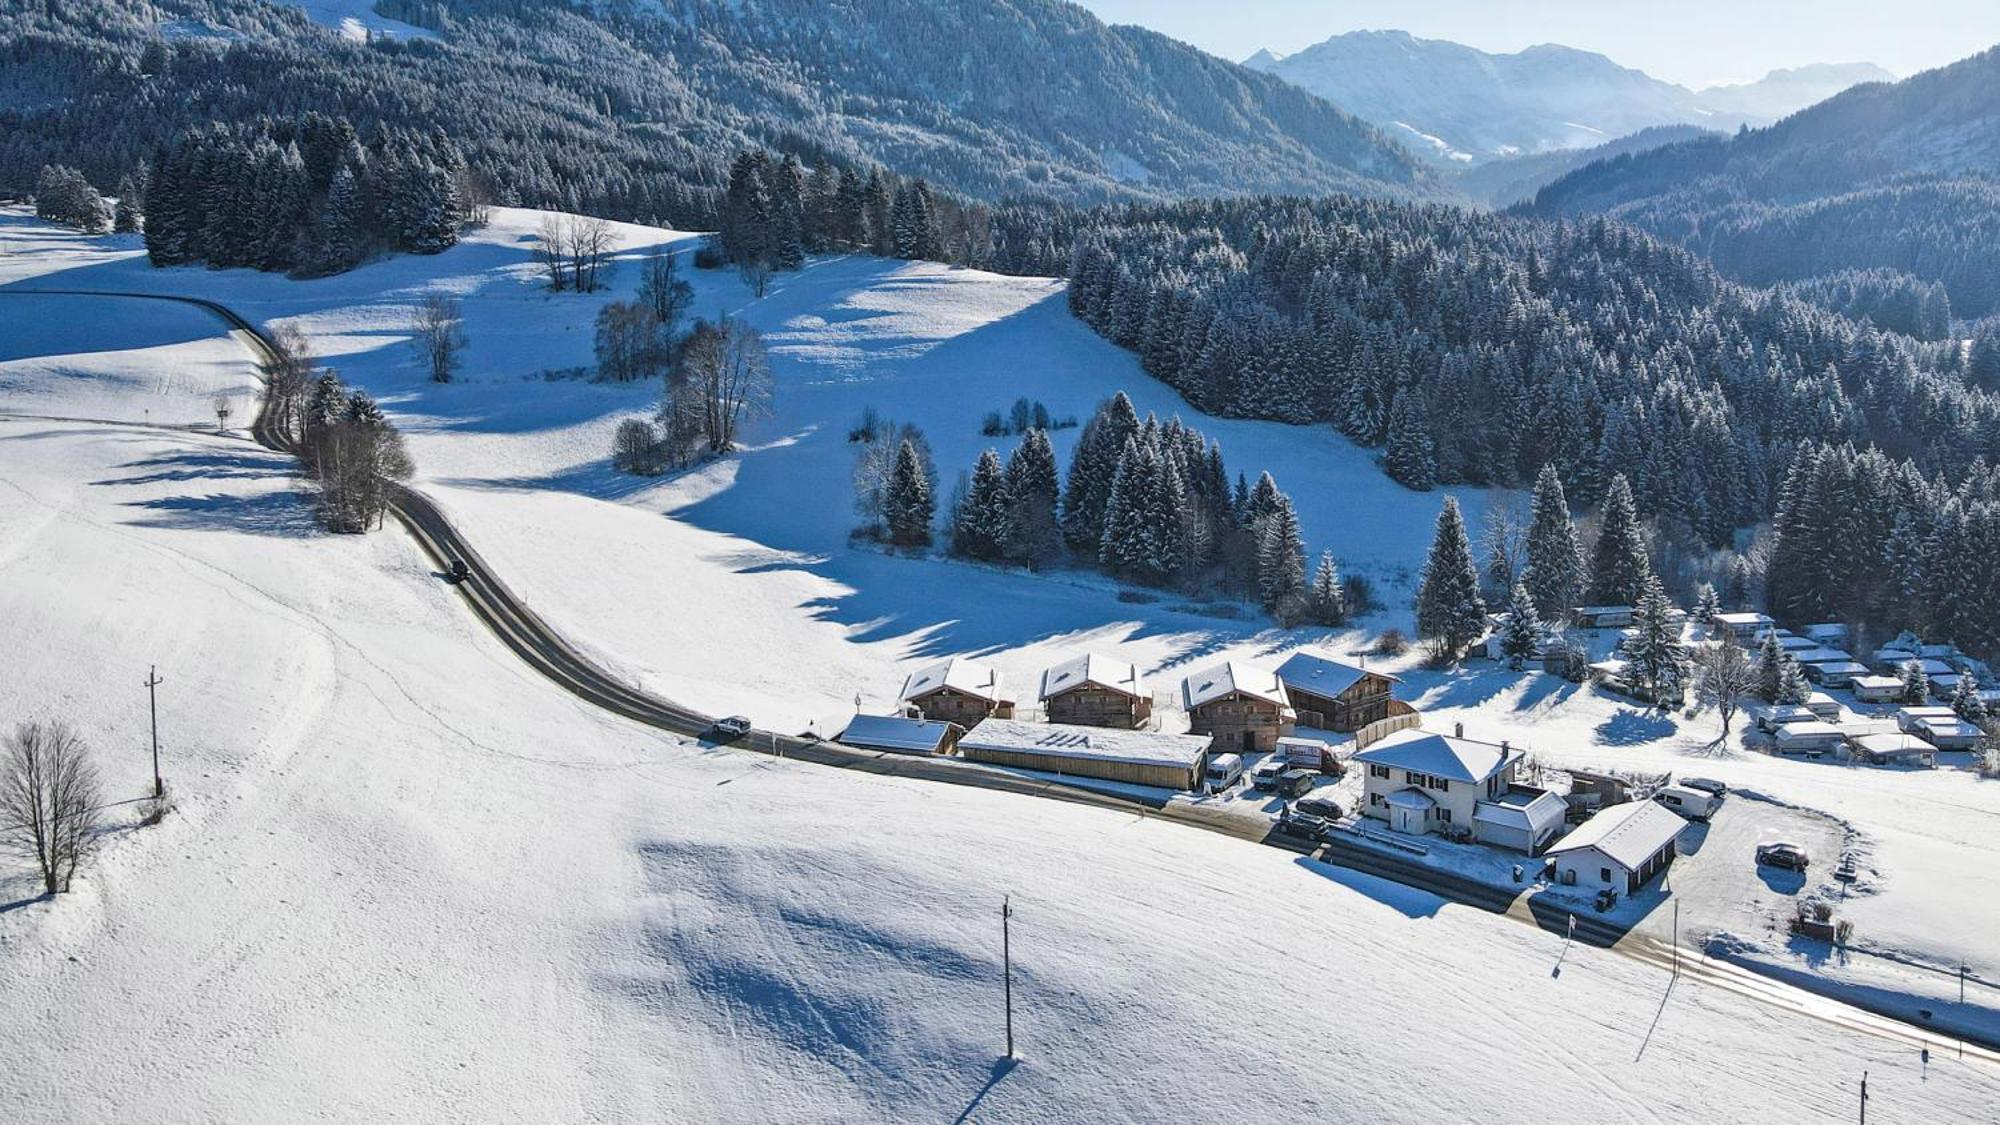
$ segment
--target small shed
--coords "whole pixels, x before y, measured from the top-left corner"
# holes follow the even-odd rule
[[[1711,635],[1731,640],[1740,645],[1747,645],[1766,631],[1775,628],[1775,620],[1765,614],[1753,612],[1719,613],[1711,619]]]
[[[1816,758],[1828,753],[1837,752],[1845,742],[1846,734],[1838,726],[1822,721],[1814,720],[1788,723],[1778,727],[1772,737],[1775,749],[1779,754],[1798,755]]]
[[[959,739],[959,754],[969,761],[1169,789],[1193,790],[1199,787],[1206,763],[1209,740],[1202,737],[1073,725],[1048,724],[994,718],[983,721]]]
[[[965,729],[955,723],[898,716],[856,715],[836,740],[843,745],[860,749],[927,755],[943,755],[952,753]]]
[[[1871,765],[1936,768],[1936,747],[1912,734],[1898,733],[1870,733],[1850,737],[1848,741],[1848,753],[1851,758]]]
[[[1903,680],[1898,676],[1872,675],[1854,675],[1850,681],[1850,686],[1858,701],[1869,703],[1891,703],[1900,698],[1904,689]]]
[[[1352,732],[1389,715],[1393,686],[1400,681],[1395,676],[1341,660],[1313,649],[1301,649],[1293,654],[1275,670],[1301,725],[1316,729],[1340,732]]]
[[[1635,610],[1633,606],[1615,605],[1577,607],[1572,612],[1572,619],[1578,627],[1587,629],[1620,628],[1633,625],[1635,620]]]
[[[1284,684],[1274,671],[1232,660],[1187,677],[1181,683],[1182,703],[1189,716],[1191,733],[1209,735],[1216,752],[1268,752],[1274,749],[1278,739],[1292,733],[1297,719]]]
[[[1146,682],[1133,663],[1090,652],[1044,670],[1039,697],[1049,721],[1067,724],[1134,729],[1144,726],[1152,716],[1152,702]]]
[[[1015,700],[1005,691],[998,669],[958,656],[916,671],[906,680],[900,699],[927,719],[954,723],[967,728],[988,717],[1013,718]]]
[[[1650,800],[1612,805],[1600,811],[1546,850],[1555,861],[1556,879],[1559,885],[1594,889],[1610,888],[1622,893],[1633,892],[1671,865],[1677,854],[1677,839],[1688,824],[1677,814]]]

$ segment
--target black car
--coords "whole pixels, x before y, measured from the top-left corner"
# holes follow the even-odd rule
[[[1295,812],[1319,817],[1328,821],[1337,821],[1344,815],[1343,808],[1330,796],[1309,794],[1298,799],[1291,807]]]
[[[1759,845],[1756,850],[1756,860],[1760,864],[1804,872],[1810,863],[1807,853],[1802,846],[1787,842],[1773,842]]]
[[[1287,807],[1278,818],[1278,829],[1298,838],[1316,841],[1324,839],[1327,833],[1331,831],[1332,826],[1324,817],[1299,811],[1294,807]]]
[[[1320,775],[1315,771],[1303,769],[1289,769],[1278,775],[1274,788],[1280,796],[1295,797],[1309,792],[1316,783]]]
[[[468,564],[463,559],[453,559],[447,567],[447,578],[449,582],[456,584],[464,582],[470,575]]]

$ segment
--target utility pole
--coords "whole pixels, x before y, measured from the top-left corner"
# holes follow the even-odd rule
[[[149,675],[145,683],[149,693],[149,710],[151,718],[153,768],[155,783],[155,798],[163,797],[164,793],[163,781],[160,773],[156,689],[164,681],[157,675],[156,666],[149,666]]]
[[[1864,1069],[1860,1089],[1860,1125],[1866,1125],[1867,1115],[1867,1105],[1869,1096],[1867,1090],[1867,1071]]]
[[[1012,1020],[1010,928],[1011,911],[1010,898],[1003,897],[1002,917],[1003,921],[1003,983],[1006,1013],[1006,1057],[1010,1059],[1014,1058],[1014,1042]]]

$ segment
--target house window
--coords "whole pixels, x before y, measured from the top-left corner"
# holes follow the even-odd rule
[[[1405,770],[1405,783],[1414,786],[1421,786],[1423,775],[1415,771]]]
[[[1452,819],[1452,814],[1450,809],[1446,808],[1436,808],[1435,814],[1441,823],[1451,823]]]
[[[1369,775],[1375,778],[1386,780],[1390,778],[1391,774],[1390,768],[1384,765],[1374,764],[1369,764]]]
[[[1371,806],[1380,806],[1382,803],[1382,796],[1380,793],[1372,792],[1368,794]]]
[[[1448,793],[1450,786],[1449,780],[1435,776],[1426,776],[1425,783],[1425,787]]]
[[[1612,881],[1612,872],[1608,867],[1600,868],[1600,882],[1609,883]]]

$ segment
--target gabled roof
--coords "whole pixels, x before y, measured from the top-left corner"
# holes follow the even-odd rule
[[[835,741],[857,748],[936,753],[958,725],[948,722],[892,716],[856,715]]]
[[[1184,707],[1192,710],[1232,694],[1240,694],[1289,708],[1290,703],[1283,684],[1275,672],[1241,662],[1231,661],[1208,668],[1183,680],[1181,685]]]
[[[1333,699],[1372,673],[1368,669],[1342,661],[1312,649],[1300,649],[1277,668],[1276,675],[1288,689],[1303,691],[1325,698]],[[1373,673],[1392,682],[1399,682],[1397,677],[1379,672]]]
[[[1497,773],[1509,762],[1524,756],[1521,751],[1498,745],[1452,737],[1413,728],[1391,734],[1354,755],[1354,761],[1414,771],[1457,781],[1478,784]]]
[[[1085,759],[1192,769],[1204,761],[1211,739],[1198,736],[988,718],[975,725],[959,742],[960,751],[994,750],[1057,759]]]
[[[1594,848],[1627,869],[1636,870],[1665,845],[1679,836],[1688,824],[1679,815],[1652,801],[1638,801],[1613,805],[1605,808],[1547,849],[1548,854],[1554,855],[1589,848]]]
[[[1134,664],[1095,653],[1086,653],[1045,670],[1042,676],[1039,699],[1043,700],[1087,685],[1107,689],[1135,698],[1144,699],[1148,695],[1145,681]]]
[[[1509,793],[1498,801],[1481,801],[1476,804],[1472,819],[1511,828],[1522,829],[1538,834],[1548,829],[1559,827],[1565,822],[1568,806],[1564,799],[1546,790],[1540,790],[1531,796],[1526,793]]]
[[[906,681],[900,698],[906,702],[925,697],[946,688],[993,702],[1010,702],[1003,690],[1000,674],[994,667],[959,657],[954,657],[946,661],[926,667],[912,674]]]

